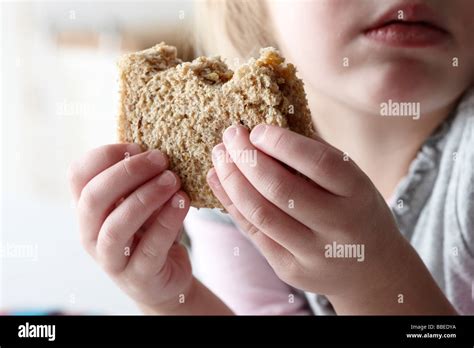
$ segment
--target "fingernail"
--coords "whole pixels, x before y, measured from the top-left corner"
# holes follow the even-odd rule
[[[218,187],[220,186],[220,182],[219,180],[216,172],[215,169],[211,169],[208,173],[207,178],[207,180],[210,185],[214,187]]]
[[[160,186],[166,186],[173,185],[176,183],[176,179],[173,173],[169,171],[165,171],[158,177],[157,184]]]
[[[225,144],[230,143],[237,133],[237,127],[235,126],[231,126],[225,130],[223,137]]]
[[[147,158],[150,162],[151,163],[155,165],[164,165],[166,162],[166,158],[162,153],[161,151],[157,150],[152,150],[147,156]]]
[[[213,161],[218,162],[220,162],[225,154],[225,149],[222,143],[215,146],[212,151],[212,157]]]
[[[179,194],[175,194],[172,198],[171,202],[171,206],[174,208],[181,208],[181,209],[185,207],[185,199]]]
[[[257,125],[251,132],[250,135],[250,139],[252,143],[255,143],[262,142],[264,138],[264,134],[267,128],[267,126],[262,124],[261,125]]]

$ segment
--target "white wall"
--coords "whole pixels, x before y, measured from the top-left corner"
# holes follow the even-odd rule
[[[138,313],[134,305],[106,276],[80,247],[77,226],[66,180],[66,171],[70,162],[88,149],[102,144],[115,142],[115,121],[118,99],[116,62],[120,52],[109,29],[117,25],[130,31],[147,34],[153,33],[159,42],[159,23],[169,26],[181,19],[177,16],[183,9],[188,16],[192,8],[190,1],[118,2],[107,1],[99,2],[1,2],[1,98],[1,145],[0,268],[0,310],[39,309],[59,309],[85,313]],[[53,32],[69,27],[91,29],[107,34],[103,43],[97,50],[57,47],[52,37]],[[70,10],[75,10],[75,19],[70,18]]]

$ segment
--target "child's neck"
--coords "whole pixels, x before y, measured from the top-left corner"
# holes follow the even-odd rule
[[[428,114],[422,114],[420,118],[415,120],[411,117],[383,117],[379,114],[371,114],[362,112],[319,94],[310,94],[309,103],[312,113],[313,122],[319,135],[331,144],[349,155],[369,177],[386,200],[391,197],[396,186],[402,177],[406,175],[409,166],[423,143],[436,128],[449,115],[452,105]]]

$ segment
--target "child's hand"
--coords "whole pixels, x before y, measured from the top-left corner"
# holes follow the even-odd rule
[[[155,308],[168,308],[174,304],[178,305],[179,294],[187,295],[193,280],[188,254],[184,246],[175,242],[179,239],[183,221],[189,208],[189,200],[186,194],[179,190],[180,184],[179,179],[173,172],[166,170],[168,163],[167,158],[157,150],[141,153],[139,145],[133,144],[115,144],[101,147],[91,151],[81,160],[71,165],[69,179],[76,204],[82,242],[85,248],[92,256],[118,284],[121,288],[139,304]]]
[[[320,139],[314,140],[275,126],[260,125],[253,130],[250,138],[247,130],[240,126],[228,128],[224,134],[224,144],[217,145],[213,151],[214,168],[208,174],[208,181],[214,192],[226,209],[248,234],[281,279],[293,286],[316,293],[327,295],[338,311],[355,313],[396,312],[387,303],[395,306],[400,295],[405,295],[405,302],[417,301],[424,310],[439,310],[430,303],[423,307],[422,293],[414,293],[412,281],[425,284],[425,289],[434,289],[432,293],[440,294],[425,267],[409,244],[400,234],[390,211],[383,199],[369,179],[356,165],[341,152]],[[284,167],[279,161],[305,175],[309,180],[294,174]],[[413,270],[415,279],[409,279],[407,269]]]

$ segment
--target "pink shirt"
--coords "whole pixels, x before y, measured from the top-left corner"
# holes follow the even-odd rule
[[[238,229],[230,224],[206,218],[192,207],[185,221],[185,229],[191,240],[193,270],[195,275],[218,296],[238,315],[309,315],[313,314],[307,303],[304,293],[291,287],[279,279],[264,258],[249,239]]]

